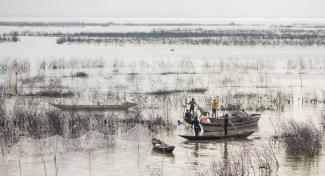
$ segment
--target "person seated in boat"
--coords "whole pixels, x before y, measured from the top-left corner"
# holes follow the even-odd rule
[[[152,139],[152,143],[156,146],[160,146],[161,145],[161,141],[157,139]]]
[[[197,103],[196,103],[194,98],[192,98],[192,100],[188,103],[186,104],[190,105],[190,111],[194,116],[194,109],[196,105],[197,107]]]
[[[218,105],[218,101],[214,98],[211,103],[212,114],[213,115],[211,116],[216,118],[216,113]]]
[[[207,112],[203,112],[203,113],[200,118],[200,123],[207,124],[207,123],[211,123],[211,121],[210,120]]]
[[[229,116],[226,112],[224,119],[224,134],[225,136],[228,135],[228,129],[227,129],[229,122]]]
[[[247,112],[243,111],[245,110],[243,108],[242,111],[240,114],[241,119],[246,120],[247,120],[248,116]]]
[[[200,129],[200,123],[197,116],[195,116],[193,123],[195,135],[197,137],[199,133]]]

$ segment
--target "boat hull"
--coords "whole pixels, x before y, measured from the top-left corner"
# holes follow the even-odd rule
[[[179,136],[189,140],[213,140],[230,139],[235,139],[246,138],[255,132],[256,131],[245,131],[241,132],[238,132],[233,134],[227,135],[211,135],[195,136],[183,135],[179,135]]]
[[[257,126],[260,118],[260,116],[256,116],[251,119],[243,122],[236,122],[232,124],[236,127],[234,128],[230,123],[228,126],[228,130],[234,130],[246,128],[251,127]],[[201,124],[202,127],[204,131],[208,132],[223,131],[224,131],[224,129],[223,124],[209,123],[211,124]]]
[[[158,152],[167,153],[172,153],[175,148],[175,146],[172,146],[165,143],[158,139],[154,138],[152,138],[152,140],[153,150]]]
[[[154,146],[153,145],[153,150],[164,153],[172,153],[175,148],[175,146],[162,147]]]
[[[50,104],[53,106],[62,110],[67,111],[100,111],[113,110],[117,110],[126,111],[130,108],[136,105],[135,103],[128,103],[130,104],[112,105],[73,105],[55,104]]]

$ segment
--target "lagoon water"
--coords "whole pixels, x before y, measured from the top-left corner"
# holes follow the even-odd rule
[[[244,147],[248,146],[261,148],[272,145],[280,165],[279,169],[272,171],[272,175],[325,175],[324,148],[317,158],[305,161],[295,161],[286,152],[283,144],[271,140],[281,125],[288,119],[294,119],[303,122],[313,122],[319,127],[324,109],[325,89],[325,46],[207,46],[185,45],[134,45],[128,44],[120,45],[87,43],[77,44],[56,44],[56,37],[21,36],[19,41],[15,43],[0,43],[0,61],[4,64],[13,60],[30,62],[30,69],[28,73],[22,73],[21,78],[42,75],[46,77],[46,82],[27,85],[19,83],[21,92],[40,90],[49,84],[51,79],[59,82],[62,87],[78,92],[79,97],[71,99],[59,98],[52,100],[45,98],[40,100],[46,104],[51,101],[60,102],[67,102],[76,101],[80,103],[115,103],[107,96],[99,96],[108,94],[119,95],[124,100],[131,100],[139,93],[144,93],[159,90],[165,90],[197,88],[208,88],[205,93],[188,93],[172,94],[163,98],[152,95],[143,94],[145,106],[158,106],[158,109],[148,108],[143,110],[143,115],[160,114],[175,124],[175,129],[168,131],[162,129],[154,132],[148,130],[146,126],[138,125],[130,127],[131,131],[125,138],[122,133],[115,136],[116,144],[112,146],[93,147],[98,136],[96,129],[87,133],[90,137],[81,138],[87,147],[80,149],[74,147],[68,148],[64,145],[55,148],[52,143],[59,144],[63,137],[57,136],[46,139],[32,139],[23,135],[19,142],[2,152],[0,159],[0,175],[6,176],[25,175],[59,175],[63,176],[74,175],[84,176],[89,175],[151,175],[155,170],[163,175],[195,175],[209,168],[212,161],[219,161],[223,162]],[[284,107],[283,110],[271,110],[261,111],[261,118],[255,133],[246,140],[205,142],[201,143],[187,141],[179,137],[180,134],[193,134],[186,124],[176,125],[176,120],[182,120],[185,99],[194,97],[201,106],[208,108],[211,98],[217,96],[223,97],[236,94],[261,94],[269,92],[279,92],[292,97],[294,103]],[[183,26],[139,26],[87,27],[16,27],[0,26],[0,33],[29,30],[51,32],[55,31],[72,32],[150,31],[154,28],[179,28]],[[171,156],[154,152],[150,141],[153,135],[177,147]],[[259,21],[245,21],[244,25],[237,28],[254,28],[254,24],[259,24],[258,28],[270,28],[270,21],[257,20]],[[52,63],[64,63],[68,68],[39,70],[41,62]],[[82,70],[90,75],[86,78],[73,78],[69,75]],[[301,99],[307,97],[317,97],[319,102],[315,104],[309,103],[302,103]],[[325,25],[324,21],[320,20],[310,21],[302,20],[298,23]],[[1,74],[1,84],[5,85],[8,79],[8,74]],[[227,24],[235,20],[215,21],[209,23],[218,24]],[[99,68],[84,65],[98,62],[104,65]],[[201,26],[211,29],[228,27],[227,26]],[[281,21],[281,24],[291,24],[297,21]],[[11,102],[15,98],[6,98],[6,102]],[[208,22],[195,20],[195,22],[204,24]],[[123,118],[123,114],[117,114],[117,118]],[[304,66],[302,69],[298,62],[303,62]],[[228,100],[224,99],[220,103],[226,104]],[[97,92],[98,96],[88,96]],[[59,149],[53,153],[53,148]],[[250,114],[256,110],[249,110]]]

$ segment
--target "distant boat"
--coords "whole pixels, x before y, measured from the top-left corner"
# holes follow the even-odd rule
[[[184,135],[179,135],[179,136],[189,140],[217,140],[233,138],[246,138],[250,135],[254,133],[256,131],[242,131],[244,132],[239,132],[227,135],[204,135],[200,136]]]
[[[154,150],[159,152],[168,153],[172,153],[175,148],[175,146],[172,146],[165,143],[158,139],[154,138],[152,138],[153,151]]]
[[[123,103],[118,105],[79,105],[59,104],[49,103],[53,106],[62,110],[69,111],[74,111],[72,110],[81,111],[98,111],[115,110],[126,111],[130,108],[137,105],[136,103],[126,102]]]

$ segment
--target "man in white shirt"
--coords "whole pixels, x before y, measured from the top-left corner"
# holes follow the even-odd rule
[[[247,120],[248,115],[247,112],[244,111],[244,109],[242,109],[241,118]]]

